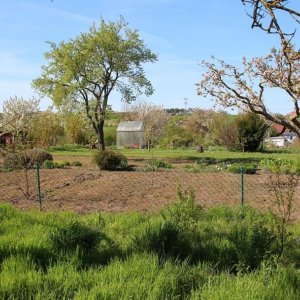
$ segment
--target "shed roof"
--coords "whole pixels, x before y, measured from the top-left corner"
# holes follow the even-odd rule
[[[139,132],[144,131],[143,121],[123,121],[121,122],[120,122],[117,128],[117,132]]]

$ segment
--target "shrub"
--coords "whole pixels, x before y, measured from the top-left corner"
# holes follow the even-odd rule
[[[8,153],[4,158],[2,166],[4,170],[10,170],[21,169],[24,165],[24,158],[22,154],[20,153]],[[25,165],[26,167],[26,164]]]
[[[182,190],[179,185],[177,188],[177,193],[178,201],[175,203],[170,205],[162,212],[163,218],[175,226],[181,232],[187,234],[195,229],[198,221],[199,221],[202,210],[202,207],[196,204],[195,199],[195,195],[193,190]]]
[[[199,158],[197,161],[197,164],[204,165],[210,165],[215,164],[219,161],[217,159],[209,157],[201,157],[203,158]]]
[[[146,169],[146,171],[150,171],[160,169],[170,169],[172,168],[172,164],[169,163],[162,160],[152,159],[150,159],[147,164]]]
[[[254,152],[260,150],[262,145],[262,141],[269,126],[267,124],[260,116],[254,113],[249,112],[245,114],[239,114],[235,119],[235,123],[237,128],[239,147],[243,152],[246,151]]]
[[[144,231],[137,235],[133,237],[134,247],[138,250],[144,252],[152,252],[157,254],[161,258],[167,257],[180,258],[186,258],[189,252],[189,245],[187,241],[180,232],[179,229],[169,222],[162,222],[157,224],[148,225]]]
[[[299,161],[297,162],[287,159],[274,159],[272,158],[263,160],[261,164],[270,172],[269,177],[268,187],[273,197],[271,198],[270,203],[271,213],[273,214],[276,228],[280,243],[281,255],[289,242],[289,235],[288,228],[292,221],[292,213],[294,209],[295,195],[298,186],[300,169]]]
[[[53,159],[52,155],[48,152],[44,150],[40,149],[30,149],[24,151],[24,155],[29,161],[30,167],[33,167],[37,162],[41,165],[42,165],[44,161],[49,160],[53,160]]]
[[[11,153],[5,156],[3,163],[3,168],[8,169],[19,169],[24,168],[29,169],[34,167],[36,163],[43,164],[43,162],[47,160],[52,161],[53,159],[52,155],[44,150],[40,149],[31,149],[27,150],[23,150],[25,151],[15,153]]]
[[[123,155],[122,154],[107,150],[103,150],[105,151],[100,151],[95,154],[94,157],[94,161],[98,167],[102,170],[116,171],[117,170],[127,170],[128,168],[128,163],[127,158]]]
[[[288,159],[280,159],[282,158],[276,159],[271,157],[266,159],[261,160],[260,164],[263,168],[272,173],[281,174],[295,174],[299,175],[300,173],[300,161],[296,161]]]
[[[199,165],[196,163],[189,165],[185,165],[183,169],[187,172],[192,173],[199,173],[204,171],[204,168],[200,165]]]
[[[74,250],[78,247],[83,250],[92,250],[96,248],[101,239],[101,235],[98,231],[76,221],[72,221],[63,227],[59,227],[55,230],[49,234],[50,243],[53,249],[57,251],[65,251]]]
[[[82,165],[83,164],[79,161],[74,161],[69,164],[72,166],[74,166],[81,167]]]
[[[233,243],[236,251],[238,262],[238,269],[242,271],[249,270],[253,270],[259,267],[259,266],[263,260],[269,258],[275,254],[276,244],[276,236],[273,230],[267,227],[264,220],[257,216],[254,219],[245,221],[238,222],[233,228],[229,238]]]
[[[244,175],[245,174],[255,174],[257,170],[255,165],[250,163],[241,165],[237,163],[232,164],[227,166],[227,171],[233,173],[241,173],[241,168],[243,168]]]
[[[55,168],[54,162],[51,160],[46,160],[45,162],[44,160],[42,167],[46,169],[51,169]]]
[[[62,169],[66,167],[65,163],[63,162],[54,162],[54,168]]]

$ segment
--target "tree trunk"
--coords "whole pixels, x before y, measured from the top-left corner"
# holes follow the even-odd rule
[[[105,150],[104,132],[104,121],[101,120],[98,125],[97,127],[98,131],[97,129],[98,137],[99,149],[103,151]]]

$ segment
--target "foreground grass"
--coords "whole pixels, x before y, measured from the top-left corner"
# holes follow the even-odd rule
[[[296,266],[300,264],[300,253],[297,241],[300,226],[294,225],[287,249],[278,260],[276,235],[272,229],[272,217],[249,208],[242,210],[238,208],[218,207],[206,211],[196,206],[189,196],[182,194],[182,200],[157,214],[124,213],[120,214],[94,214],[82,216],[71,213],[55,213],[21,212],[7,205],[0,205],[0,299],[300,299],[300,274]]]

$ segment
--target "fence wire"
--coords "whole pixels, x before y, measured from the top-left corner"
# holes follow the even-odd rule
[[[179,184],[183,190],[194,189],[196,201],[201,205],[207,207],[218,205],[227,205],[236,206],[242,204],[242,189],[244,197],[244,204],[263,209],[267,209],[273,205],[276,197],[272,190],[270,174],[262,172],[252,175],[244,174],[243,186],[240,174],[235,174],[227,172],[203,172],[193,173],[179,168],[167,170],[144,171],[142,168],[131,172],[116,172],[102,171],[92,168],[82,168],[73,167],[64,169],[41,169],[40,173],[43,210],[73,210],[83,213],[95,211],[156,211],[177,200],[176,190]],[[26,171],[0,172],[0,202],[9,202],[22,209],[39,208],[36,179],[36,169]],[[295,218],[300,218],[300,181],[294,195],[293,213]],[[282,194],[286,193],[286,178],[282,174]]]

